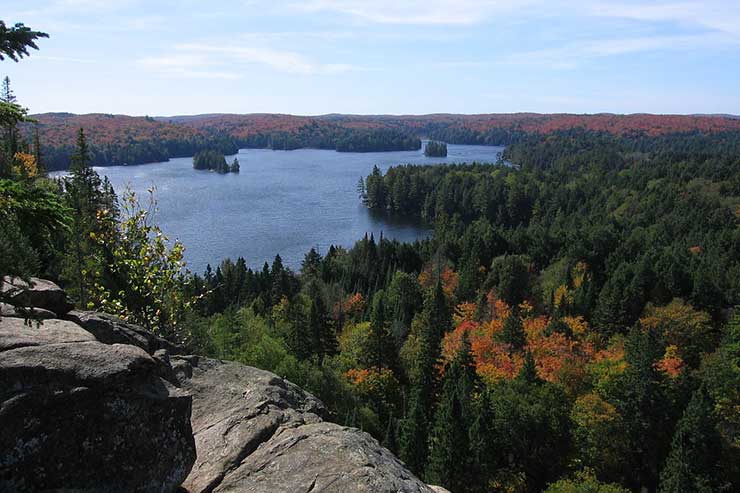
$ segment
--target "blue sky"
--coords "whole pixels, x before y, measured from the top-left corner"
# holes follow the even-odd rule
[[[543,0],[210,0],[4,0],[2,18],[7,23],[21,22],[49,33],[50,39],[40,41],[40,51],[18,63],[0,62],[0,75],[10,75],[20,101],[33,112],[59,111],[165,115],[217,112],[276,112],[297,114],[352,113],[372,114],[471,113],[507,112],[740,113],[740,0],[671,1]]]

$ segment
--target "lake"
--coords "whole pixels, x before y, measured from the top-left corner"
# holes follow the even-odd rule
[[[428,236],[430,230],[422,225],[377,217],[360,204],[356,191],[358,178],[368,176],[375,164],[384,171],[391,165],[474,162],[495,162],[503,147],[448,145],[448,156],[444,158],[426,158],[421,151],[365,153],[341,153],[329,150],[302,149],[290,151],[243,149],[237,154],[241,167],[241,173],[221,175],[192,169],[192,158],[176,158],[166,162],[142,165],[95,168],[99,174],[107,176],[120,196],[127,185],[145,200],[147,188],[155,186],[158,208],[154,220],[171,239],[178,239],[185,244],[187,266],[191,271],[202,273],[209,262],[215,268],[223,258],[243,256],[250,267],[259,268],[279,253],[287,266],[297,269],[307,251],[314,246],[323,255],[331,245],[351,246],[366,233],[410,242]],[[234,156],[228,156],[227,160],[230,164]]]

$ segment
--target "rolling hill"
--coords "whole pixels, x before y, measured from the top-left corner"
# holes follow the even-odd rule
[[[508,145],[529,134],[545,134],[576,129],[625,136],[653,136],[682,133],[740,132],[740,119],[724,116],[705,115],[597,114],[591,115],[526,113],[461,115],[453,114],[406,115],[352,115],[332,114],[317,116],[299,116],[283,114],[214,114],[162,117],[139,117],[123,115],[95,114],[48,113],[35,115],[41,138],[43,155],[50,170],[67,169],[78,129],[83,127],[90,143],[94,165],[138,164],[162,161],[172,157],[190,156],[203,149],[215,149],[226,154],[235,153],[239,147],[290,149],[307,147],[348,151],[374,151],[419,149],[419,137],[461,144]],[[30,126],[26,131],[30,138]]]

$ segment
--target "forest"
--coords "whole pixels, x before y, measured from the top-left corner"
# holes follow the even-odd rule
[[[272,114],[230,115],[204,115],[156,118],[101,114],[76,115],[67,113],[48,113],[33,116],[34,122],[20,123],[20,133],[30,142],[35,132],[39,133],[47,168],[51,170],[68,169],[74,148],[77,128],[86,128],[92,163],[97,166],[159,162],[176,157],[189,157],[203,150],[214,149],[226,155],[235,154],[239,148],[263,148],[279,150],[306,148],[331,149],[343,152],[365,152],[415,150],[421,149],[420,136],[453,144],[510,145],[532,135],[547,135],[554,132],[583,130],[623,137],[652,137],[684,133],[711,134],[740,131],[740,119],[715,116],[651,115],[553,115],[531,114],[394,116],[328,115],[313,117]]]
[[[245,134],[234,131],[227,131],[216,125],[200,128],[193,128],[172,120],[99,114],[81,115],[54,113],[34,116],[34,122],[20,123],[19,131],[24,138],[30,142],[38,132],[47,168],[51,171],[69,169],[76,139],[75,131],[81,127],[88,129],[88,141],[92,166],[100,166],[162,162],[171,158],[192,156],[202,151],[213,150],[225,155],[236,154],[239,148],[262,148],[278,150],[292,150],[302,148],[330,149],[342,152],[366,152],[412,150],[421,149],[421,140],[408,131],[391,128],[347,128],[325,122],[315,122],[286,127],[270,123],[265,129],[255,127]]]
[[[156,203],[125,190],[120,197],[96,171],[87,129],[77,128],[69,156],[70,174],[50,180],[42,132],[23,133],[35,126],[6,81],[0,96],[0,275],[39,276],[61,283],[80,308],[105,310],[189,347],[194,353],[236,361],[275,372],[319,396],[337,421],[366,430],[393,452],[419,477],[457,492],[732,492],[740,486],[740,313],[734,307],[740,303],[740,132],[730,129],[658,133],[616,133],[595,129],[573,128],[527,133],[508,146],[500,163],[418,166],[400,164],[383,173],[377,167],[361,183],[358,200],[379,213],[417,218],[434,226],[432,238],[411,244],[366,235],[353,246],[308,251],[298,271],[285,267],[279,255],[262,266],[247,266],[243,258],[226,259],[203,273],[188,273],[183,260],[184,244],[170,240],[150,219]],[[359,149],[385,139],[397,142],[397,134],[365,129],[354,146]]]
[[[446,143],[442,142],[433,141],[429,141],[426,145],[424,151],[425,156],[430,157],[447,157],[447,147]]]
[[[220,174],[232,173],[239,173],[240,169],[240,165],[238,159],[235,157],[231,165],[227,163],[224,155],[214,150],[205,150],[197,153],[193,158],[193,168],[197,170],[209,170],[214,171]]]

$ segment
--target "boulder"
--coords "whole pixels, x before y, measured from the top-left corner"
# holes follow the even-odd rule
[[[88,340],[79,341],[81,335],[69,321],[45,321],[40,336],[34,337],[28,332],[36,328],[16,324],[21,319],[3,319],[0,337],[0,381],[0,491],[12,492],[57,490],[94,492],[113,491],[167,492],[176,490],[188,474],[195,458],[195,450],[190,420],[191,396],[156,376],[157,362],[142,349],[129,345],[110,345]],[[6,329],[19,329],[20,333],[11,337]]]
[[[67,314],[65,318],[76,323],[95,336],[98,341],[108,344],[130,344],[141,348],[151,355],[160,350],[164,350],[169,354],[185,354],[184,348],[152,333],[137,325],[125,322],[118,317],[104,313],[89,311],[73,311]]]
[[[266,493],[303,491],[377,493],[432,493],[432,489],[413,476],[397,458],[368,434],[357,429],[344,427],[331,423],[322,422],[294,427],[282,427],[266,442],[239,464],[214,491],[221,493],[234,493],[239,492]]]
[[[9,304],[14,306],[39,308],[50,311],[60,316],[69,312],[74,306],[74,305],[63,290],[57,285],[50,281],[31,277],[28,282],[16,277],[7,276],[3,278],[1,291],[4,299]]]
[[[292,492],[299,491],[354,492],[414,492],[433,493],[432,489],[410,473],[401,462],[367,433],[323,421],[327,414],[323,404],[310,394],[291,383],[271,373],[235,363],[202,358],[187,361],[192,369],[192,377],[183,376],[181,384],[194,395],[192,421],[198,455],[191,473],[183,485],[190,493],[211,492]],[[181,356],[171,360],[186,361]]]
[[[203,358],[192,369],[192,377],[182,382],[183,388],[189,390],[193,396],[192,423],[198,457],[191,473],[183,485],[191,493],[211,491],[221,483],[229,472],[237,468],[243,460],[263,443],[281,426],[293,426],[307,422],[318,422],[326,412],[322,403],[296,386],[268,372],[231,362],[224,362]]]
[[[0,318],[0,352],[12,349],[29,346],[39,346],[48,344],[90,342],[95,341],[93,335],[72,322],[54,319],[41,321],[26,321],[20,318]]]
[[[0,303],[0,317],[5,317],[22,318],[32,320],[41,320],[57,318],[56,314],[48,310],[36,308],[28,308],[18,307],[5,303]]]

